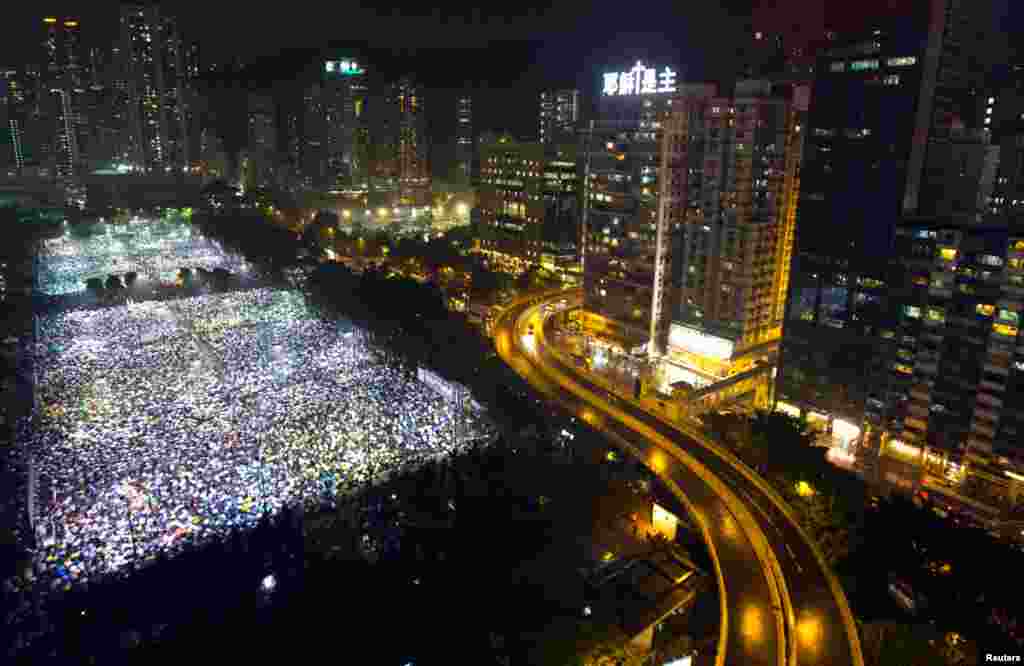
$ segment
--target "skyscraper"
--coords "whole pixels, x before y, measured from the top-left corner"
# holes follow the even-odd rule
[[[583,174],[582,254],[584,285],[584,320],[588,337],[613,340],[617,346],[632,349],[648,342],[654,284],[657,235],[659,150],[658,135],[662,116],[678,95],[714,95],[714,86],[677,86],[673,69],[664,66],[659,70],[638,63],[630,71],[605,73],[597,120],[581,131]]]
[[[56,176],[65,179],[71,178],[76,172],[79,162],[79,148],[82,120],[80,114],[81,96],[84,92],[83,60],[79,32],[79,21],[75,19],[59,19],[55,17],[45,17],[43,21],[45,36],[43,43],[44,58],[43,83],[49,102],[42,111],[44,116],[52,122],[54,129],[53,139]]]
[[[52,83],[66,78],[71,87],[83,87],[84,64],[85,60],[81,44],[79,31],[80,25],[78,19],[70,18],[45,17],[43,21],[45,36],[43,43],[44,57],[44,71],[47,83]]]
[[[651,355],[677,365],[681,377],[692,371],[711,382],[754,369],[760,361],[769,366],[776,360],[784,309],[795,218],[803,120],[808,99],[806,88],[788,99],[774,95],[769,81],[740,81],[733,97],[678,98],[674,102],[661,126],[660,203],[657,230],[657,264],[650,329]],[[767,400],[769,375],[764,371],[763,399]]]
[[[917,219],[977,221],[977,187],[992,153],[987,150],[978,103],[989,65],[1000,56],[984,48],[984,34],[994,28],[987,3],[971,4],[957,0],[927,0],[905,7],[900,17],[862,35],[839,37],[818,61],[807,127],[793,266],[777,395],[784,408],[803,411],[858,437],[864,421],[884,428],[888,406],[905,400],[905,390],[892,388],[893,371],[878,350],[904,340],[897,330],[901,271],[897,257],[897,229],[903,221]]]
[[[367,168],[365,152],[362,145],[360,130],[362,126],[367,94],[367,74],[364,64],[352,58],[325,61],[322,92],[322,106],[324,115],[326,175],[329,186],[336,188],[350,188],[355,184],[365,181]]]
[[[277,111],[273,97],[265,94],[249,93],[248,98],[248,106],[247,119],[248,131],[246,151],[241,178],[246,188],[266,188],[276,183],[278,174],[278,136]]]
[[[574,89],[563,89],[561,90],[544,90],[539,95],[539,125],[538,138],[541,143],[561,143],[574,140],[577,123],[579,119],[579,91]]]
[[[187,97],[191,67],[187,67],[185,50],[174,20],[164,15],[156,4],[126,4],[121,7],[120,22],[121,56],[124,60],[132,135],[133,161],[148,172],[182,172],[191,162],[188,122],[189,118]]]
[[[469,185],[473,174],[474,145],[473,112],[472,98],[467,96],[459,96],[456,101],[456,108],[455,181],[462,186]]]
[[[400,204],[404,205],[423,206],[430,205],[430,179],[427,160],[427,151],[426,120],[423,91],[421,86],[409,77],[403,77],[393,85],[391,99],[392,108],[391,113],[395,114],[394,130],[396,134],[396,162]]]

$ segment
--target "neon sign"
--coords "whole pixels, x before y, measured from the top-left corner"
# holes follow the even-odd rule
[[[645,67],[642,62],[638,62],[629,72],[609,72],[603,74],[603,95],[611,95],[626,96],[676,92],[676,72],[667,66],[660,72],[653,68]]]
[[[357,62],[353,60],[342,60],[338,61],[325,61],[325,73],[345,75],[357,75],[365,73],[365,70],[359,66]]]

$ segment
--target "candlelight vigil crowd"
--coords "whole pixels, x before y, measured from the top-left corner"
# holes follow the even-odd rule
[[[178,270],[184,266],[210,270],[221,268],[237,274],[247,272],[252,268],[242,257],[224,250],[217,241],[206,238],[189,225],[163,220],[136,220],[126,224],[97,224],[90,227],[88,232],[65,231],[64,235],[41,242],[39,250],[38,291],[49,296],[67,295],[81,291],[89,278],[105,279],[108,275],[135,272],[141,278],[154,282],[174,282]]]
[[[361,330],[347,322],[316,319],[297,290],[259,288],[157,301],[143,301],[102,308],[60,308],[39,317],[33,354],[36,398],[33,417],[20,424],[19,440],[30,478],[29,505],[35,532],[35,568],[39,582],[58,590],[123,572],[175,551],[248,528],[289,506],[320,507],[390,474],[397,474],[494,436],[494,426],[473,400],[454,400],[406,372],[382,362]],[[40,261],[56,260],[67,266],[69,257],[52,253]],[[59,274],[41,267],[40,278]],[[97,263],[88,257],[78,263],[85,267]]]

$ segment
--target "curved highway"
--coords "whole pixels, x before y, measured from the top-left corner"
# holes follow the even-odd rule
[[[651,431],[639,433],[621,423],[618,418],[606,418],[611,406],[598,398],[598,389],[591,395],[582,387],[569,385],[538,361],[535,353],[522,349],[521,342],[527,312],[540,316],[529,302],[513,306],[504,312],[495,327],[495,345],[500,356],[535,388],[620,444],[649,465],[689,509],[704,534],[716,571],[722,608],[721,634],[716,664],[785,665],[784,615],[778,589],[771,565],[759,558],[757,545],[767,538],[753,523],[752,518],[735,497],[724,500],[719,496],[730,492],[720,484],[716,488],[702,474],[699,465],[689,466],[679,463],[675,455],[665,455],[671,442]]]
[[[671,423],[613,395],[566,364],[545,345],[543,304],[574,295],[569,292],[551,292],[516,303],[502,313],[495,326],[495,346],[504,360],[537,389],[644,459],[695,514],[715,563],[723,609],[723,620],[717,664],[784,664],[806,666],[864,666],[857,635],[844,595],[799,528],[776,506],[762,485],[754,482],[748,469],[743,473],[697,429]]]

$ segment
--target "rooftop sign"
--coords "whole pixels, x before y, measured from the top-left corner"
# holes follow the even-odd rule
[[[348,76],[364,74],[365,70],[359,66],[357,62],[353,60],[342,60],[338,61],[325,61],[325,73]]]
[[[629,96],[676,92],[676,72],[667,66],[659,72],[655,69],[646,67],[640,61],[628,72],[609,72],[603,74],[603,95],[610,96]]]

